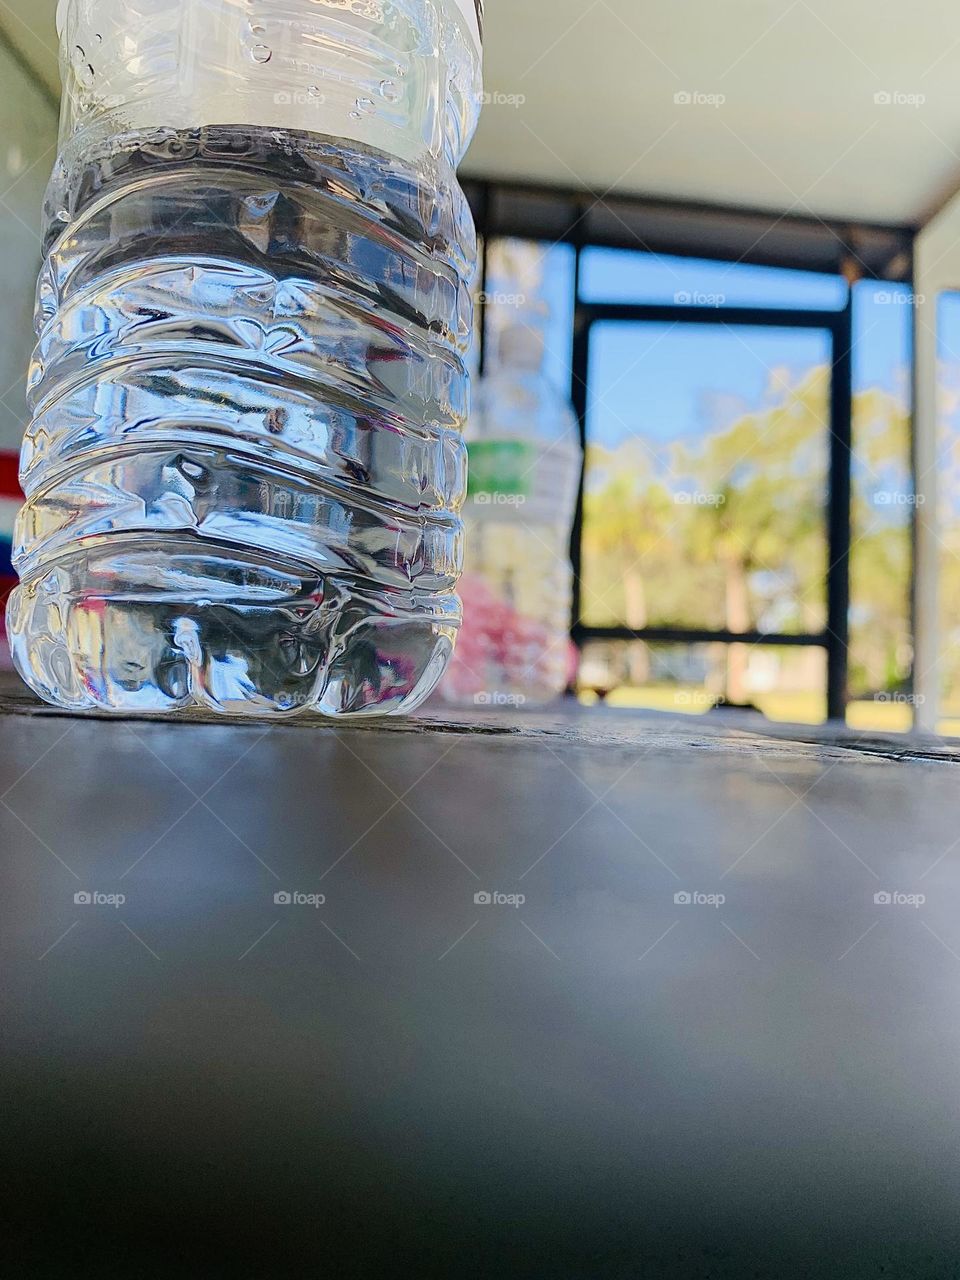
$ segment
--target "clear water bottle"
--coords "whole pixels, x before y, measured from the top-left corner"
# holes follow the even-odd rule
[[[60,151],[45,205],[45,260],[38,288],[37,345],[29,380],[31,421],[22,452],[23,506],[14,553],[21,582],[7,613],[16,667],[38,695],[63,707],[156,713],[197,704],[232,714],[285,715],[310,707],[332,716],[409,712],[431,692],[449,659],[462,615],[455,589],[462,563],[463,442],[476,232],[454,173],[475,128],[480,100],[480,0],[62,0],[58,16],[65,87]]]
[[[543,705],[562,693],[574,675],[575,657],[570,640],[573,574],[569,551],[582,463],[579,426],[573,409],[543,373],[544,337],[542,318],[533,313],[502,332],[497,371],[479,383],[467,432],[470,463],[469,496],[464,511],[466,530],[466,568],[461,585],[465,617],[458,647],[440,692],[450,702],[498,706]]]

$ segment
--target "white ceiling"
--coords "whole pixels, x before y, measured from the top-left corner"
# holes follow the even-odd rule
[[[0,33],[26,57],[45,84],[54,94],[59,95],[59,79],[57,67],[57,39],[55,27],[57,0],[0,0]]]
[[[466,164],[470,172],[704,201],[878,221],[921,221],[960,181],[960,5],[950,0],[685,0],[489,0],[487,7],[487,91],[526,96],[522,107],[490,104]],[[683,92],[725,96],[722,105],[676,105],[673,95]],[[875,103],[880,93],[924,96],[921,106]]]
[[[954,0],[914,0],[901,4],[862,0],[486,0],[486,88],[492,96],[465,167],[470,174],[544,182],[881,222],[921,222],[960,182],[960,5]],[[57,84],[53,29],[54,0],[0,0],[0,24],[53,89]],[[722,103],[676,103],[676,93],[724,98]],[[877,93],[915,100],[877,103]]]

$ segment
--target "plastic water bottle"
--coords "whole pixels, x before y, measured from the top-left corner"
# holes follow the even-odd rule
[[[544,332],[535,314],[502,331],[497,372],[479,383],[467,433],[470,464],[468,500],[464,510],[466,530],[466,570],[460,586],[464,607],[463,631],[441,691],[447,701],[498,706],[543,705],[562,693],[572,677],[571,617],[573,574],[569,551],[583,457],[575,412],[543,373]]]
[[[63,0],[58,14],[65,88],[60,151],[45,204],[45,242],[21,475],[26,497],[13,552],[21,583],[9,604],[8,627],[17,668],[38,695],[63,707],[156,713],[199,705],[230,713],[277,716],[312,707],[330,715],[407,712],[429,695],[448,661],[462,615],[455,589],[462,564],[463,441],[476,243],[473,222],[454,173],[476,126],[480,97],[480,0]]]

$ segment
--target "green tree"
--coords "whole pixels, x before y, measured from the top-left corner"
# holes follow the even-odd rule
[[[881,389],[870,389],[855,396],[853,415],[854,439],[851,561],[850,678],[853,696],[898,688],[910,674],[911,656],[909,625],[909,591],[912,555],[910,485],[910,424],[908,410],[899,398]]]
[[[720,564],[724,577],[725,629],[738,634],[759,626],[757,594],[751,588],[752,575],[764,571],[783,578],[790,589],[780,599],[795,601],[793,618],[781,618],[779,625],[816,629],[823,624],[823,597],[826,562],[824,527],[827,455],[826,409],[828,380],[826,369],[815,369],[774,407],[742,417],[727,430],[707,437],[696,450],[686,450],[682,465],[694,480],[692,518],[687,529],[690,558]],[[745,703],[748,647],[734,644],[727,655],[726,698],[733,703]]]
[[[829,369],[818,367],[794,384],[784,375],[772,388],[777,400],[692,444],[683,443],[657,457],[634,438],[613,449],[594,446],[589,450],[584,535],[584,617],[598,624],[723,626],[734,633],[760,629],[818,632],[826,625]],[[897,495],[909,495],[909,419],[903,403],[890,393],[875,388],[855,397],[851,571],[851,682],[856,693],[897,687],[909,671],[910,504]],[[719,668],[711,684],[735,703],[747,699],[748,646],[733,645],[720,653]],[[944,611],[955,622],[960,616],[960,534],[955,534],[957,556],[944,555]],[[637,683],[649,675],[640,662],[630,674]],[[956,667],[947,677],[960,686],[960,642]]]
[[[585,576],[592,599],[587,600],[584,612],[590,617],[598,610],[615,615],[621,605],[620,619],[632,630],[643,630],[649,623],[648,581],[650,560],[660,551],[662,557],[675,510],[668,488],[656,475],[650,457],[635,456],[634,466],[623,466],[606,451],[591,447],[588,451],[588,474],[603,477],[599,486],[588,486],[585,496]],[[649,676],[649,664],[644,646],[631,646],[630,677],[634,683],[643,683]]]

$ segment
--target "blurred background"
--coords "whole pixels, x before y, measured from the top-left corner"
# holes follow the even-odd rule
[[[545,374],[577,410],[585,453],[584,482],[571,545],[576,581],[570,632],[581,657],[573,688],[582,700],[706,715],[718,704],[752,705],[772,719],[811,723],[842,717],[859,729],[960,731],[960,202],[959,10],[932,0],[882,13],[866,0],[737,1],[487,0],[485,19],[485,105],[479,131],[461,174],[482,236],[475,367],[488,375],[497,363],[498,339],[523,309],[545,317]],[[13,458],[23,427],[41,196],[56,150],[59,86],[53,0],[0,0],[0,280],[4,340],[0,348],[0,556],[9,582],[9,537],[17,495]]]

